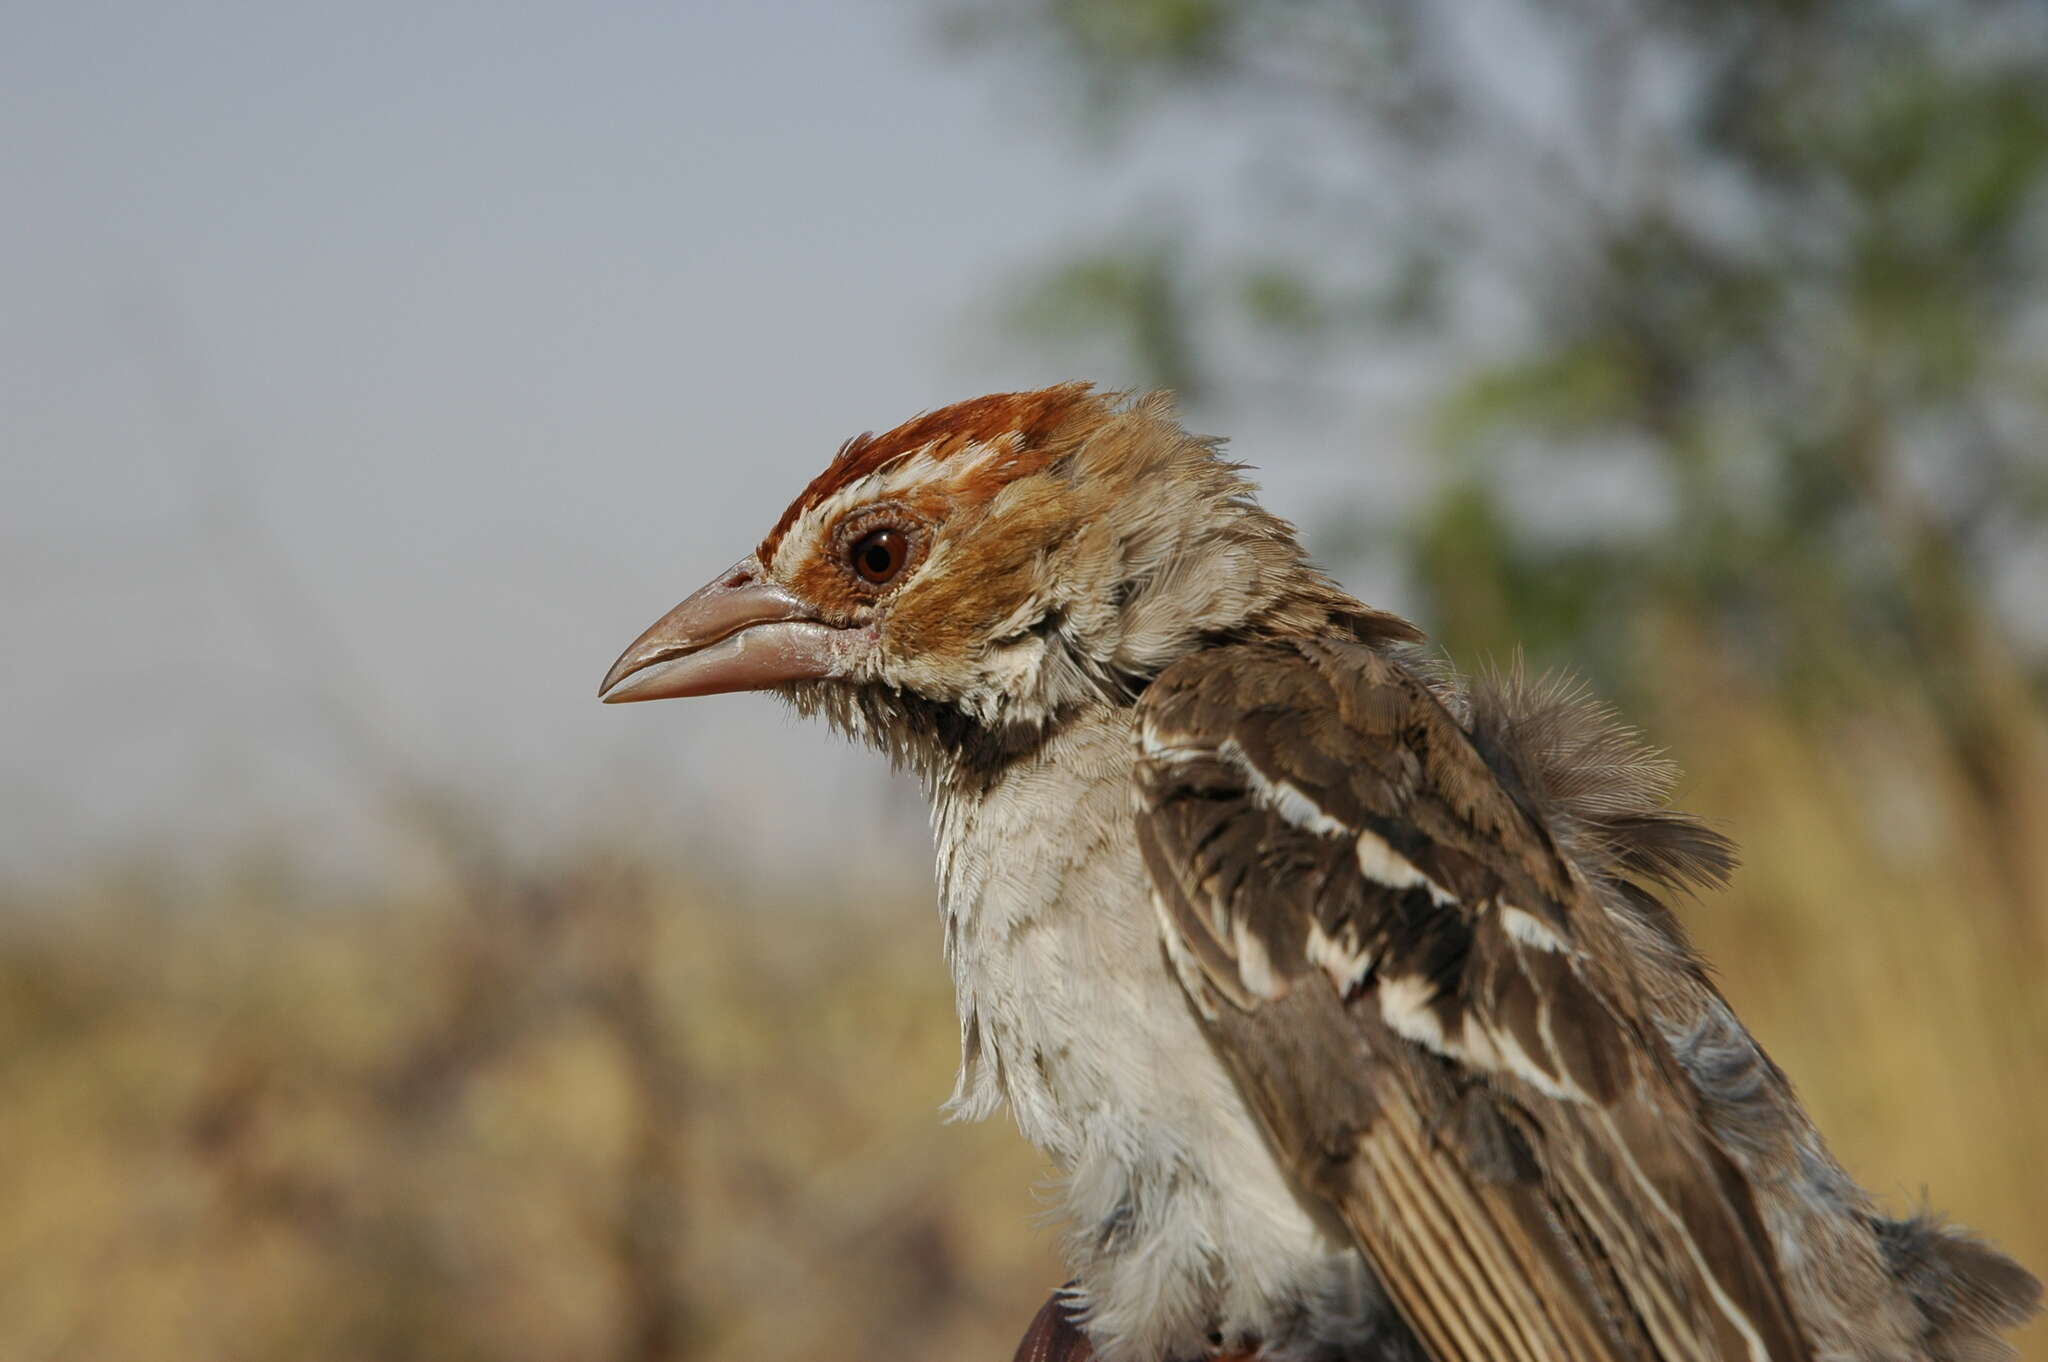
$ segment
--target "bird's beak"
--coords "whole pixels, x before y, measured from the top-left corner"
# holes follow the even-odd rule
[[[672,609],[625,649],[604,678],[598,696],[607,703],[705,695],[768,688],[795,681],[823,679],[844,674],[855,643],[850,631],[825,626],[794,594],[767,580],[758,560],[751,557],[735,565]]]

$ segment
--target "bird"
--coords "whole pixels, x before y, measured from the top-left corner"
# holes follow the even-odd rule
[[[919,780],[932,806],[940,919],[959,1015],[961,1061],[949,1113],[976,1120],[1004,1110],[1059,1171],[1069,1282],[1049,1298],[1016,1355],[1031,1362],[1782,1362],[1848,1359],[1978,1362],[2011,1354],[2000,1336],[2039,1308],[2040,1283],[1997,1249],[1927,1213],[1890,1217],[1832,1158],[1789,1084],[1720,994],[1670,904],[1723,884],[1734,862],[1727,838],[1667,804],[1675,773],[1614,711],[1567,681],[1455,673],[1405,618],[1360,602],[1311,561],[1294,527],[1261,506],[1246,466],[1182,427],[1170,393],[1113,393],[1079,382],[968,399],[845,442],[746,556],[649,627],[615,662],[598,692],[607,703],[766,690],[882,753]]]

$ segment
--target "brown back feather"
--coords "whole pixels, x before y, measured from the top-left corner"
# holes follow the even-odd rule
[[[1649,1026],[1616,930],[1528,801],[1567,802],[1594,828],[1629,827],[1662,773],[1632,745],[1559,719],[1512,753],[1524,765],[1517,790],[1481,761],[1473,740],[1415,674],[1383,654],[1322,639],[1216,649],[1171,667],[1144,699],[1140,839],[1190,987],[1245,1089],[1300,1178],[1333,1200],[1416,1330],[1439,1361],[1746,1358],[1752,1346],[1779,1362],[1809,1357],[1747,1184],[1704,1129],[1701,1101]],[[1466,1145],[1473,1121],[1496,1137]]]

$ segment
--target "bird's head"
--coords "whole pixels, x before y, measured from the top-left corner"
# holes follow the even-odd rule
[[[984,396],[920,416],[886,433],[852,439],[790,505],[755,550],[659,620],[621,654],[599,691],[608,703],[772,688],[930,773],[961,762],[984,763],[1027,749],[1064,718],[1091,705],[1129,704],[1166,665],[1203,642],[1276,633],[1335,633],[1381,641],[1415,636],[1406,623],[1361,605],[1306,562],[1291,526],[1257,507],[1239,467],[1176,425],[1164,394],[1127,402],[1076,382],[1032,392]]]

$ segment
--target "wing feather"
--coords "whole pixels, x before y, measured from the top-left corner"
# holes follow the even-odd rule
[[[1545,828],[1506,789],[1427,686],[1395,660],[1360,644],[1316,640],[1236,645],[1195,655],[1168,670],[1142,700],[1138,830],[1172,959],[1279,1154],[1303,1188],[1330,1201],[1437,1362],[1791,1362],[1811,1355],[1791,1312],[1749,1188],[1707,1131],[1699,1100],[1647,1018],[1622,945]]]

